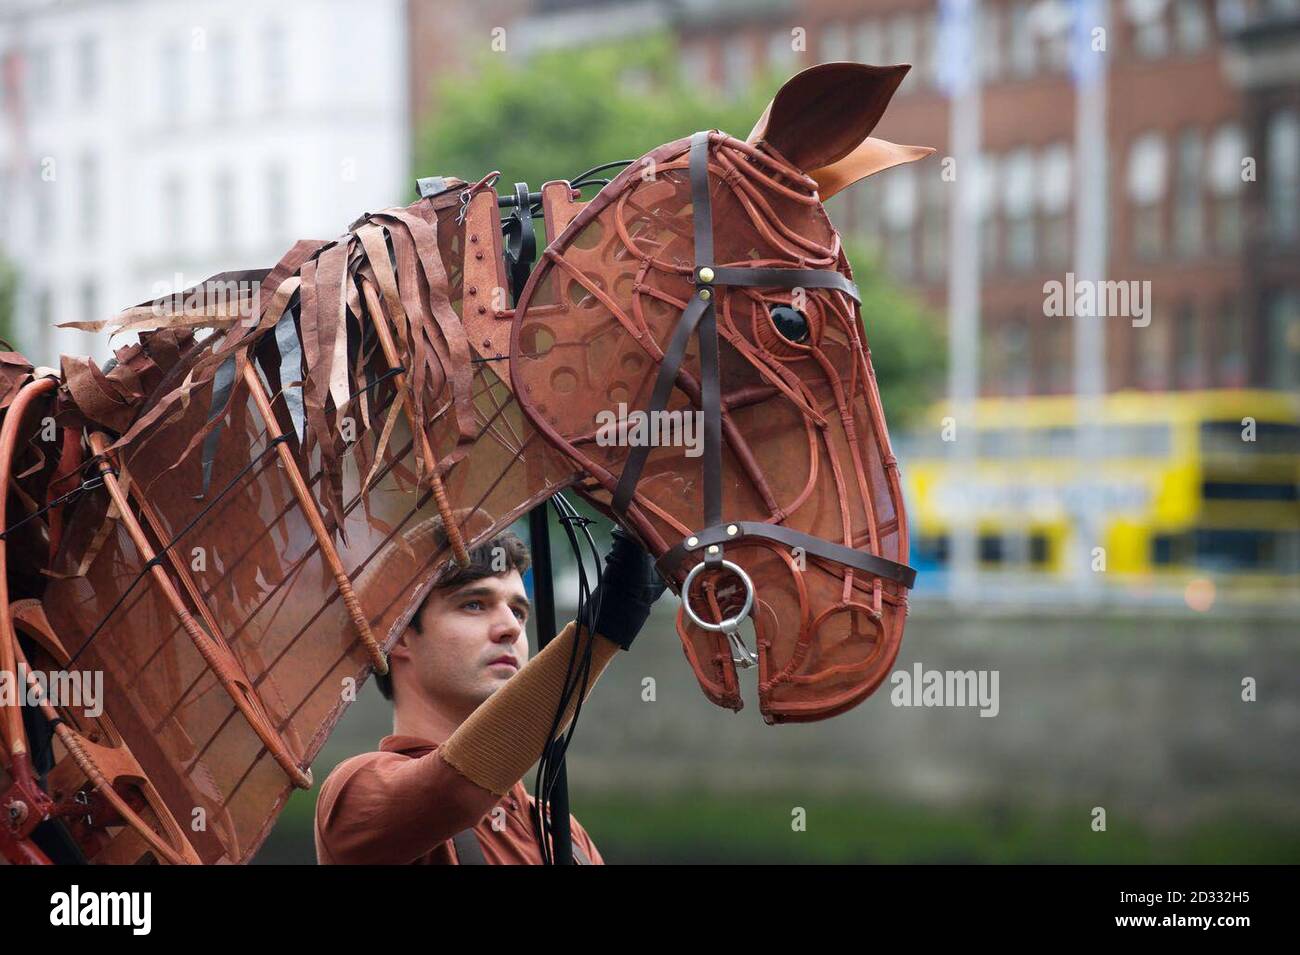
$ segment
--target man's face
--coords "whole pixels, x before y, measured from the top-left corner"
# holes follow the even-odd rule
[[[433,591],[420,613],[420,634],[408,629],[391,654],[407,671],[401,685],[415,685],[426,698],[467,712],[475,708],[516,673],[527,661],[529,651],[525,627],[530,607],[519,571],[513,568],[501,574],[484,577],[450,589]],[[400,704],[401,690],[396,694]]]

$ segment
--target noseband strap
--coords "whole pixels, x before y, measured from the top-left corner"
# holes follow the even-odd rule
[[[702,463],[705,529],[664,553],[657,565],[668,579],[687,554],[704,547],[704,562],[714,568],[721,566],[724,543],[749,537],[770,540],[912,587],[916,571],[905,565],[775,524],[745,521],[723,522],[721,515],[721,405],[714,286],[738,286],[774,288],[825,288],[842,292],[860,304],[858,288],[840,272],[827,269],[715,267],[708,170],[709,130],[693,134],[689,154],[689,173],[692,199],[695,259],[694,279],[696,288],[674,330],[661,363],[647,414],[651,417],[666,408],[692,333],[699,333],[701,373],[700,388],[704,430]],[[639,444],[630,451],[610,504],[616,514],[623,514],[631,502],[650,450],[649,445]]]

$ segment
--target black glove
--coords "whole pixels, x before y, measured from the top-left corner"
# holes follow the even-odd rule
[[[616,525],[612,531],[612,545],[605,559],[605,568],[599,585],[586,606],[583,624],[588,631],[600,634],[627,650],[649,617],[651,607],[667,588],[651,557],[635,538]],[[593,627],[589,619],[599,602],[599,614]]]

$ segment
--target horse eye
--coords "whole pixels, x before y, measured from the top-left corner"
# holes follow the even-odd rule
[[[806,316],[798,310],[786,305],[779,305],[771,308],[770,312],[772,320],[777,329],[784,338],[795,343],[802,343],[808,338],[809,328]]]

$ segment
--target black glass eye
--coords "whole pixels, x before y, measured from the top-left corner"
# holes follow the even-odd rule
[[[809,337],[809,327],[806,315],[791,306],[779,305],[771,308],[770,312],[772,320],[780,334],[789,341],[796,343],[802,343]]]

